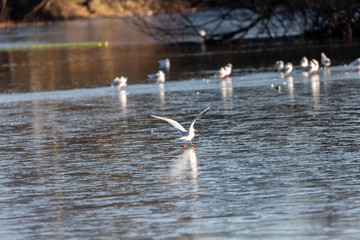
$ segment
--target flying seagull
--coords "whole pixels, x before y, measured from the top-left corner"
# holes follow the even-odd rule
[[[194,127],[195,122],[203,116],[206,112],[210,110],[210,107],[208,107],[197,115],[192,122],[188,131],[180,124],[176,121],[168,118],[151,115],[151,117],[157,118],[162,120],[166,121],[176,128],[180,134],[181,137],[178,139],[183,140],[184,144],[184,148],[186,147],[185,143],[186,141],[190,141],[190,143],[193,147],[197,145],[192,144],[191,140],[193,139],[195,135],[195,131],[196,131]]]

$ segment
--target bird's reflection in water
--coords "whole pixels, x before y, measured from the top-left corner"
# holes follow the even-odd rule
[[[118,89],[118,98],[121,104],[124,114],[124,116],[127,116],[127,94],[126,90],[119,88]]]
[[[233,101],[233,83],[231,78],[229,77],[227,77],[223,79],[220,79],[221,90],[222,98],[225,109],[232,109],[233,107],[232,103]]]
[[[232,100],[233,94],[233,83],[231,78],[228,77],[220,80],[221,87],[221,91],[223,99],[224,100]]]
[[[177,181],[184,182],[185,179],[191,179],[191,181],[187,186],[186,188],[191,187],[194,194],[197,195],[198,183],[198,160],[196,152],[194,148],[186,148],[188,149],[184,149],[183,153],[178,156],[175,160],[175,164],[173,166],[170,171],[170,175],[173,181]]]
[[[165,101],[165,94],[164,87],[164,83],[158,83],[159,91],[159,95],[161,104],[164,105]]]
[[[294,100],[294,88],[293,77],[291,76],[287,76],[289,77],[286,77],[287,82],[287,86],[289,94],[291,100]]]
[[[173,164],[170,169],[167,178],[171,185],[172,196],[173,195],[177,197],[174,199],[181,199],[180,201],[186,204],[187,211],[190,211],[193,216],[197,218],[197,214],[199,211],[199,203],[197,200],[199,197],[198,171],[198,160],[195,148],[185,148],[183,152],[170,161],[174,163]]]
[[[330,80],[331,76],[331,72],[330,68],[325,68],[327,69],[323,69],[323,80],[324,78],[323,84],[324,88],[323,88],[325,91],[326,93],[329,89],[328,88],[328,84]]]
[[[323,76],[325,80],[328,80],[331,76],[331,72],[330,68],[325,68],[327,69],[323,69]]]
[[[312,94],[313,94],[314,106],[314,110],[319,110],[320,96],[320,87],[319,76],[317,73],[316,75],[312,75],[310,78],[311,82]]]

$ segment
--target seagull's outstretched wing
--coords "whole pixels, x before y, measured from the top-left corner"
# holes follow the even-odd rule
[[[190,130],[192,126],[193,128],[193,126],[197,120],[201,118],[206,112],[210,110],[210,107],[207,108],[198,114],[194,119],[191,124],[190,128]]]
[[[176,128],[179,132],[182,137],[185,134],[183,133],[187,133],[187,132],[182,125],[177,122],[177,121],[163,117],[155,116],[156,115],[152,115],[150,116],[156,118],[166,121]]]

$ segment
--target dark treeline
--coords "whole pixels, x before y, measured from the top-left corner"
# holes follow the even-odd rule
[[[263,36],[266,35],[270,38],[280,37],[299,36],[306,38],[338,38],[351,39],[360,37],[360,0],[321,0],[317,1],[309,0],[295,0],[291,1],[277,0],[242,0],[238,1],[226,0],[184,0],[174,2],[178,3],[173,5],[174,1],[163,1],[162,10],[171,7],[172,12],[178,12],[177,16],[172,15],[168,17],[168,20],[164,20],[164,16],[159,16],[159,21],[150,20],[144,17],[139,17],[136,23],[144,32],[154,36],[160,36],[164,38],[178,37],[180,29],[187,30],[188,35],[192,30],[194,35],[203,29],[207,32],[204,41],[209,41],[241,39],[247,37],[251,32],[251,37]],[[213,10],[217,10],[204,21],[195,18],[188,12],[203,10]],[[225,29],[224,25],[227,26],[231,25],[231,28]],[[179,34],[184,34],[185,30]]]
[[[260,16],[254,21],[264,22],[265,25],[273,18],[282,19],[282,21],[286,21],[291,24],[303,24],[306,28],[303,34],[310,34],[315,33],[319,36],[324,36],[343,37],[351,39],[355,33],[359,36],[360,26],[360,0],[320,0],[316,1],[312,0],[294,0],[290,1],[278,0],[253,0],[231,1],[227,0],[223,1],[213,1],[203,1],[214,6],[220,7],[219,2],[221,2],[221,7],[232,9],[236,9],[243,8],[248,9]]]
[[[135,25],[148,34],[161,38],[169,38],[189,34],[196,34],[202,30],[206,31],[205,41],[242,39],[255,30],[260,34],[267,34],[269,38],[289,36],[295,27],[298,35],[316,37],[342,38],[351,39],[360,36],[360,0],[295,0],[291,1],[279,0],[241,0],[237,1],[229,0],[96,0],[35,0],[31,1],[25,0],[0,0],[1,16],[1,21],[46,21],[66,19],[80,17],[91,17],[136,15]],[[206,21],[195,18],[193,13],[207,10],[215,10],[212,15],[208,15]],[[231,29],[220,31],[222,24],[231,24]],[[152,19],[148,19],[151,14]],[[281,34],[278,33],[281,28]]]

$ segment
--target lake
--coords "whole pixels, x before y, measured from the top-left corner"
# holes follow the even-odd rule
[[[93,37],[88,41],[109,41],[109,47],[88,47],[14,50],[0,52],[0,170],[0,239],[356,239],[360,234],[360,170],[359,166],[360,96],[360,73],[358,68],[345,65],[359,56],[358,43],[333,42],[266,47],[240,46],[164,45],[145,40],[134,44],[122,41],[117,32],[105,39]],[[155,115],[173,118],[187,128],[196,115],[208,106],[211,110],[194,125],[198,131],[192,142],[198,146],[184,148],[176,130],[169,123],[150,117]],[[320,69],[315,76],[304,76],[297,65],[303,55],[320,60],[322,50],[333,60],[330,69]],[[171,66],[164,84],[148,83],[146,75],[157,71],[157,59],[170,58]],[[275,72],[275,62],[280,59],[294,63],[295,69],[287,78]],[[222,80],[209,77],[229,61],[234,67],[232,75]],[[122,89],[108,87],[114,78],[121,75],[128,76],[128,86]],[[48,35],[48,26],[38,26],[38,31]],[[25,37],[13,44],[26,44],[30,41]],[[13,37],[20,31],[16,28],[8,37]],[[80,33],[81,42],[87,38]]]

